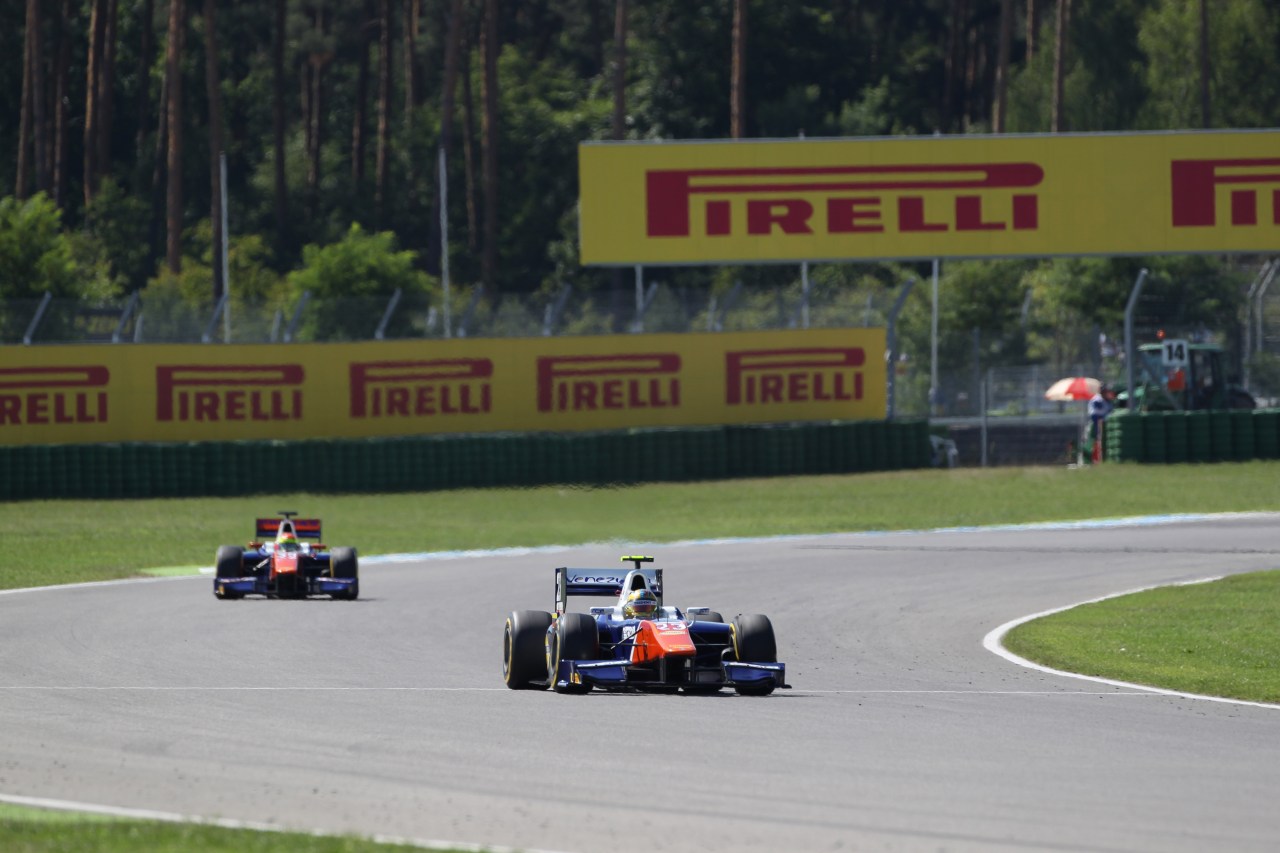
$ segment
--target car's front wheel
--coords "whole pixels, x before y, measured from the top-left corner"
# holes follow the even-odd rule
[[[554,629],[548,635],[548,679],[557,693],[578,694],[590,692],[591,684],[558,684],[558,674],[563,660],[594,660],[599,658],[599,634],[596,620],[587,614],[575,613],[564,613],[556,621]]]
[[[735,658],[740,662],[761,663],[773,663],[777,661],[776,642],[772,625],[767,616],[756,614],[739,614],[730,623],[732,644]],[[746,696],[763,696],[772,693],[776,687],[771,683],[764,685],[735,685],[735,689],[738,694]]]
[[[244,593],[228,591],[224,591],[220,582],[224,579],[237,579],[243,576],[243,548],[236,546],[225,545],[218,548],[216,553],[214,593],[217,599],[233,600],[242,598]]]
[[[359,595],[358,562],[356,549],[351,547],[338,547],[333,549],[330,558],[330,572],[332,577],[336,579],[350,579],[353,581],[345,593],[332,594],[331,598],[347,600],[357,600]]]
[[[552,616],[547,611],[512,611],[506,620],[503,649],[503,678],[510,689],[546,689],[545,643],[547,632],[552,623]]]

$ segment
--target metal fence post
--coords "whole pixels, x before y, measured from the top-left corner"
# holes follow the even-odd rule
[[[127,302],[125,307],[122,312],[117,325],[112,335],[112,343],[119,343],[122,339],[125,328],[140,299],[140,295],[139,291],[134,291]]]
[[[886,332],[887,340],[887,351],[886,356],[889,361],[887,375],[887,419],[892,420],[895,414],[896,371],[897,357],[897,344],[896,325],[898,315],[903,306],[908,295],[915,283],[915,278],[908,278],[904,284],[889,313]]]
[[[385,335],[385,331],[389,323],[400,300],[402,292],[400,288],[396,288],[389,299],[383,315],[375,331],[374,336],[376,340],[383,340]]]
[[[1134,337],[1134,312],[1142,289],[1149,272],[1147,268],[1142,268],[1134,284],[1126,306],[1124,318],[1126,378],[1129,407],[1130,411],[1135,411],[1135,366],[1137,355],[1137,347]]]
[[[296,307],[292,318],[284,333],[283,339],[285,343],[292,342],[294,336],[301,321],[302,315],[311,295],[309,290],[305,290],[302,294]]]
[[[219,320],[228,303],[228,293],[224,290],[216,303],[208,324],[205,329],[201,337],[202,343],[210,343]]]
[[[29,345],[31,344],[38,329],[43,320],[45,313],[52,299],[52,292],[46,291],[43,296],[30,323],[24,335],[23,340],[24,345]]]

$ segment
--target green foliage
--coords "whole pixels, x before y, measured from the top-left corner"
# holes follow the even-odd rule
[[[416,252],[395,250],[395,236],[391,232],[367,233],[357,224],[352,224],[344,239],[328,246],[309,245],[304,249],[303,267],[288,276],[289,285],[296,299],[309,292],[312,302],[299,335],[302,340],[335,340],[366,339],[371,337],[385,311],[388,300],[397,289],[404,295],[431,293],[436,287],[436,281],[415,267]],[[392,320],[397,324],[387,334],[403,335],[402,326],[411,322],[406,314],[397,314]]]
[[[22,202],[12,197],[0,198],[0,299],[37,299],[47,291],[56,297],[70,297],[79,295],[80,272],[74,258],[70,241],[61,229],[61,212],[46,195],[38,194]]]

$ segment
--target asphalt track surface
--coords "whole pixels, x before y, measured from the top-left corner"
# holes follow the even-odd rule
[[[1280,709],[1228,704],[1099,684],[1019,667],[983,648],[984,635],[1011,619],[1118,591],[1280,566],[1280,516],[1266,515],[1137,527],[832,536],[762,542],[652,547],[666,571],[667,602],[771,615],[793,689],[765,698],[594,694],[580,697],[504,689],[500,675],[501,626],[511,608],[550,608],[554,565],[613,566],[629,546],[363,565],[360,601],[215,601],[207,577],[0,594],[0,793],[316,829],[533,850],[578,851],[1058,850],[1129,851],[1275,850],[1280,833]]]

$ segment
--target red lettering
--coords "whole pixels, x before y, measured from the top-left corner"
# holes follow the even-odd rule
[[[67,413],[67,398],[63,395],[59,394],[54,397],[54,423],[72,423],[74,419]]]
[[[614,379],[602,383],[604,395],[604,407],[607,409],[620,409],[624,408],[622,388],[622,380]]]
[[[198,391],[193,395],[195,407],[194,418],[197,421],[207,420],[214,421],[220,420],[218,409],[219,397],[216,392],[208,391]],[[255,395],[255,407],[257,399]]]
[[[243,421],[245,418],[245,392],[242,390],[233,390],[226,393],[225,398],[225,419],[232,421]]]
[[[924,204],[923,197],[904,196],[898,199],[899,217],[899,229],[904,232],[933,232],[946,231],[948,226],[944,223],[931,223],[925,221]]]
[[[431,385],[419,385],[417,389],[414,412],[417,415],[428,415],[436,413],[435,402],[435,387]],[[399,411],[395,408],[389,407],[388,413],[408,414],[406,411]],[[408,389],[398,388],[390,391],[393,395],[397,392],[402,392],[407,396]]]
[[[15,394],[7,394],[5,395],[0,395],[0,424],[10,424],[21,425],[20,413],[21,409],[21,403],[20,396]]]
[[[388,415],[400,414],[401,415],[407,415],[408,411],[409,389],[404,387],[393,387],[386,390],[387,398],[386,409]]]
[[[813,214],[813,207],[809,202],[802,199],[790,199],[770,200],[750,199],[747,203],[747,213],[748,233],[752,235],[768,235],[772,233],[774,224],[778,226],[782,234],[806,234],[813,233],[807,222]]]
[[[596,400],[598,389],[595,383],[587,381],[573,383],[574,394],[573,405],[573,409],[579,411],[584,409],[591,410],[595,410],[597,406]]]
[[[877,197],[859,197],[855,198],[830,198],[827,203],[828,233],[853,233],[884,232],[884,225],[880,222],[881,212],[880,207],[881,199]],[[867,224],[859,224],[865,219]]]
[[[797,372],[794,372],[787,375],[787,388],[789,401],[794,402],[802,402],[808,399],[808,384],[809,374]]]
[[[27,422],[30,424],[45,424],[49,423],[48,416],[48,395],[41,393],[29,393],[27,396]]]
[[[782,393],[784,385],[784,381],[782,376],[774,374],[775,375],[766,375],[761,377],[761,402],[782,402]]]
[[[987,222],[982,219],[982,196],[957,196],[955,201],[956,231],[984,231],[1004,230],[1007,226],[1002,222]]]
[[[722,236],[730,234],[731,228],[731,213],[729,201],[724,200],[712,200],[706,204],[706,217],[707,235],[712,236]]]
[[[1280,225],[1280,189],[1274,188],[1280,181],[1280,159],[1272,158],[1253,159],[1193,160],[1175,160],[1171,162],[1172,227],[1211,227],[1217,223],[1216,188],[1220,185],[1272,185],[1273,203],[1273,224]],[[1230,193],[1232,225],[1257,225],[1256,189],[1236,189]]]

